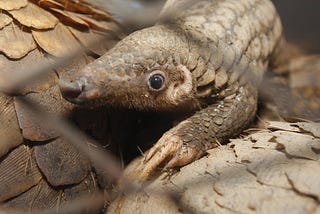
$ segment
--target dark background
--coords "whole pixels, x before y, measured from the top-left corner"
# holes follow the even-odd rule
[[[285,34],[288,40],[297,44],[310,52],[315,53],[320,53],[320,0],[272,0],[274,3],[280,14],[284,28]]]

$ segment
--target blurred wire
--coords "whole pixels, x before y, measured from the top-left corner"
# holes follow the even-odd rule
[[[47,121],[51,122],[47,124],[53,129],[54,129],[60,133],[61,137],[65,139],[81,152],[83,155],[87,155],[94,165],[105,172],[110,177],[116,180],[122,179],[123,176],[120,163],[112,154],[103,149],[103,147],[91,139],[78,129],[69,124],[61,118],[55,115],[51,115],[43,110],[40,105],[25,97],[17,97],[17,101],[21,103],[27,109],[34,113],[37,119],[38,120]],[[89,143],[95,146],[89,148],[88,145]]]
[[[48,76],[48,74],[57,68],[69,64],[71,60],[81,57],[85,50],[79,48],[75,48],[72,52],[67,53],[63,56],[58,58],[48,56],[48,60],[43,60],[43,62],[31,65],[23,68],[23,70],[19,72],[19,75],[13,75],[10,73],[5,73],[5,72],[1,74],[0,83],[0,92],[2,92],[11,95],[21,95],[22,88],[26,85],[31,84],[37,81],[37,79]],[[96,41],[92,41],[92,45],[97,44],[102,42],[106,42],[107,38],[100,40]]]
[[[131,29],[137,29],[152,25],[157,22],[167,22],[177,17],[179,13],[198,1],[194,0],[178,1],[169,0],[164,7],[164,0],[155,1],[123,0],[111,0],[107,1],[99,0],[92,0],[90,1],[98,4],[107,10],[111,11],[115,15],[115,19],[124,26]],[[58,131],[61,135],[64,138],[80,151],[83,155],[87,155],[95,166],[105,171],[107,175],[115,180],[123,179],[123,172],[118,160],[112,154],[108,152],[95,142],[79,130],[57,116],[48,114],[42,109],[40,105],[25,97],[18,97],[18,100],[27,108],[34,112],[39,120],[50,121],[50,126]],[[68,63],[72,59],[79,56],[79,50],[76,50],[60,59],[56,59],[50,63],[46,62],[42,64],[27,68],[30,72],[20,72],[24,75],[2,78],[7,81],[0,82],[0,91],[14,95],[19,94],[21,87],[34,81],[38,78],[47,74],[54,68]],[[91,196],[86,196],[76,201],[61,208],[62,213],[72,212],[76,213],[89,204],[93,207],[100,206],[103,201],[103,197],[100,192]],[[121,180],[125,191],[133,191],[140,190],[140,188],[126,180]],[[169,194],[172,199],[177,202],[180,201],[175,193],[171,193],[158,191],[159,194]],[[52,210],[42,211],[38,213],[56,213],[56,210]],[[89,143],[94,145],[95,149],[87,147]],[[16,213],[8,210],[8,213]],[[0,213],[2,209],[0,206]]]
[[[81,213],[93,213],[94,211],[98,212],[101,207],[103,206],[104,202],[104,197],[103,193],[99,192],[95,192],[97,193],[92,193],[78,198],[66,204],[64,204],[57,208],[57,207],[50,208],[45,210],[36,210],[32,212],[35,214],[54,214],[58,213],[62,214],[67,213],[69,214],[74,213],[74,214]]]
[[[172,20],[176,18],[183,11],[190,7],[199,1],[195,0],[156,0],[151,1],[145,0],[92,0],[90,1],[100,6],[106,10],[111,11],[115,19],[122,25],[126,28],[128,32],[132,31],[153,25],[158,22],[167,22]]]
[[[153,25],[158,19],[159,14],[166,0],[142,1],[144,0],[91,0],[91,2],[103,8],[108,11],[112,11],[113,18],[122,25],[128,30],[130,31],[143,28],[144,27]]]

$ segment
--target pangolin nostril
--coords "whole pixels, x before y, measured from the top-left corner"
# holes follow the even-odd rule
[[[72,82],[64,80],[60,80],[59,83],[60,90],[64,98],[65,97],[67,99],[74,99],[78,98],[78,96],[82,93],[83,89],[82,89],[83,87],[77,82]]]

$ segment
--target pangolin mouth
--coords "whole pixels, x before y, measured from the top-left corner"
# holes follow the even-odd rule
[[[96,85],[91,83],[87,83],[86,81],[81,80],[73,82],[65,80],[59,80],[59,87],[63,97],[67,100],[71,102],[76,104],[80,104],[86,102],[97,99],[100,95],[101,93],[99,89]]]

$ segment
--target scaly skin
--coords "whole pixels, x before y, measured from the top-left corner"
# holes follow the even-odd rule
[[[280,53],[283,44],[281,23],[273,5],[269,0],[203,0],[196,3],[190,8],[180,14],[176,20],[169,23],[156,25],[133,33],[124,39],[103,56],[84,68],[74,82],[60,81],[60,88],[65,98],[72,102],[79,103],[85,103],[90,106],[99,105],[119,106],[143,110],[164,111],[173,111],[180,110],[192,112],[192,116],[184,120],[164,134],[146,155],[145,159],[140,167],[142,180],[148,177],[160,166],[169,167],[183,166],[197,159],[205,154],[208,149],[215,147],[229,138],[238,134],[248,125],[255,115],[257,102],[257,88],[268,66],[280,64],[273,60]],[[158,90],[152,89],[148,79],[154,74],[159,74],[164,77],[164,86]]]

